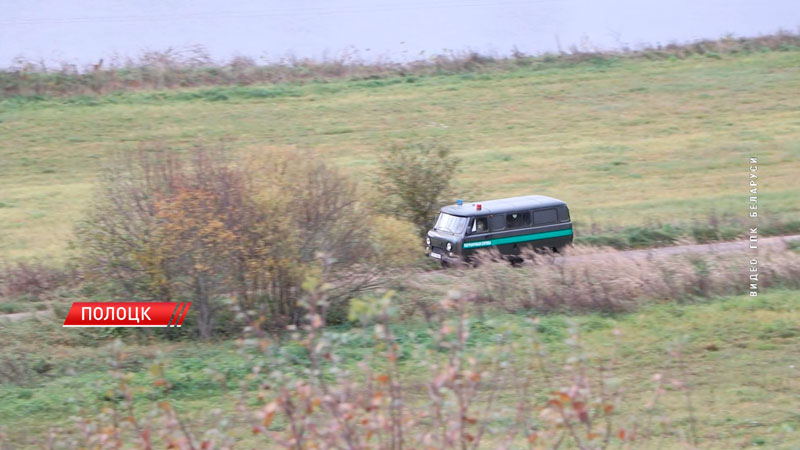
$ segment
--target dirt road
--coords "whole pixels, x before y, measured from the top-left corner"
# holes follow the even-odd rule
[[[706,244],[697,244],[650,248],[644,249],[621,251],[615,251],[616,254],[628,257],[635,258],[659,256],[667,256],[679,254],[704,253],[726,253],[755,251],[749,247],[751,242],[747,240],[721,242]],[[768,249],[780,250],[785,249],[789,242],[794,241],[800,241],[800,235],[793,235],[789,236],[779,236],[759,238],[757,242],[758,249]],[[600,251],[599,252],[579,255],[567,256],[570,259],[590,259],[604,252]]]
[[[680,254],[703,253],[727,253],[751,251],[748,240],[735,241],[706,244],[681,245],[675,246],[622,251],[615,251],[615,254],[632,258],[645,258],[660,257]],[[769,248],[782,251],[792,241],[800,241],[800,235],[792,235],[790,236],[781,236],[760,238],[757,243],[759,249]],[[47,319],[53,317],[53,311],[24,312],[0,315],[0,326],[4,322],[12,322],[32,318]],[[563,257],[555,257],[556,261],[581,260],[590,260],[603,254],[602,249],[596,252],[577,255],[567,255]]]

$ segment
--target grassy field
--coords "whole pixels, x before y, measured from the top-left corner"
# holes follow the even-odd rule
[[[762,178],[759,193],[761,213],[800,218],[800,97],[791,93],[800,92],[800,50],[652,61],[600,59],[540,70],[523,67],[511,71],[256,87],[226,87],[47,100],[5,99],[0,107],[0,259],[63,261],[72,226],[86,207],[97,171],[115,154],[155,140],[179,149],[198,142],[223,144],[232,151],[253,155],[275,148],[311,148],[326,154],[361,180],[371,178],[378,148],[393,140],[437,139],[450,146],[463,161],[461,172],[453,176],[461,192],[477,199],[538,192],[567,200],[578,223],[603,225],[702,220],[712,213],[746,216],[748,156],[758,156]]]
[[[578,322],[589,355],[605,359],[613,349],[619,361],[615,375],[626,386],[618,415],[622,417],[647,402],[651,394],[654,374],[662,373],[666,379],[678,378],[690,386],[700,448],[728,449],[762,445],[766,448],[795,448],[800,441],[799,361],[797,350],[800,340],[798,291],[777,290],[756,299],[748,297],[728,297],[697,304],[667,303],[652,305],[634,313],[615,315],[545,316],[538,327],[556,368],[569,354],[565,342],[570,321]],[[50,426],[74,430],[72,415],[92,415],[108,406],[115,381],[108,375],[111,335],[101,336],[89,331],[67,330],[48,322],[35,327],[22,323],[0,325],[0,331],[15,342],[18,350],[35,354],[39,375],[22,385],[0,384],[0,430],[16,448],[42,443]],[[139,342],[129,338],[121,371],[129,375],[136,394],[138,412],[148,411],[151,402],[162,400],[149,367],[154,361],[166,364],[166,378],[172,387],[166,397],[189,419],[191,428],[201,434],[210,410],[218,408],[235,418],[237,384],[247,377],[255,363],[270,368],[278,359],[253,357],[232,341],[209,344],[182,342]],[[688,415],[683,394],[669,387],[655,414],[671,418],[661,437],[641,448],[681,448],[674,434],[688,433]],[[472,323],[469,345],[491,353],[499,334],[525,323],[525,315],[491,313]],[[284,370],[301,372],[308,363],[298,342],[287,339],[278,350],[288,359],[280,359]],[[397,331],[405,347],[426,343],[425,325],[413,322],[400,325]],[[400,369],[408,381],[418,379],[428,361],[412,352],[401,360]],[[344,366],[353,367],[370,352],[356,340],[343,343],[339,353],[345,357]],[[238,417],[231,432],[246,447],[263,445],[263,437],[251,435],[247,422]],[[683,377],[667,361],[669,348],[682,347],[687,374]],[[515,356],[514,362],[521,364],[534,357],[528,349]],[[546,398],[546,389],[538,385],[532,395],[536,399]],[[501,402],[514,402],[513,392],[500,392]],[[254,407],[260,403],[253,397],[248,404]],[[333,333],[349,332],[344,327]],[[621,332],[615,339],[612,329]],[[226,376],[223,384],[218,375]]]

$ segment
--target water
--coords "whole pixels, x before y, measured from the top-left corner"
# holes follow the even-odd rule
[[[219,61],[240,54],[273,61],[288,55],[317,58],[338,57],[347,53],[366,60],[380,59],[403,60],[418,59],[447,50],[472,50],[500,56],[508,54],[515,47],[528,54],[571,49],[609,49],[719,37],[724,35],[747,36],[771,33],[781,29],[797,32],[800,27],[800,3],[796,0],[678,0],[654,2],[645,0],[602,1],[598,0],[407,0],[337,0],[300,0],[293,2],[242,0],[215,1],[207,0],[76,0],[0,0],[0,66],[9,67],[17,56],[45,60],[49,64],[62,61],[83,65],[114,55],[137,55],[144,49],[162,50],[168,47],[204,46]]]

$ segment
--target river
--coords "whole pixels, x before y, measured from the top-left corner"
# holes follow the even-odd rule
[[[797,32],[800,27],[800,0],[683,0],[661,1],[633,0],[608,1],[590,0],[429,0],[382,0],[301,0],[293,2],[242,0],[215,1],[209,0],[0,0],[0,67],[11,67],[16,56],[45,61],[49,66],[64,61],[82,66],[112,56],[135,56],[143,51],[201,45],[217,60],[226,60],[236,55],[248,55],[260,61],[274,61],[284,57],[336,58],[344,56],[366,60],[412,60],[447,51],[471,50],[498,56],[509,54],[514,47],[528,54],[574,49],[597,50],[691,41],[696,39],[767,34],[781,29]]]

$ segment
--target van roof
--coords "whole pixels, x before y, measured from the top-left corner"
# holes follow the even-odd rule
[[[566,203],[560,200],[551,197],[539,195],[529,195],[523,196],[476,202],[465,202],[460,206],[456,204],[445,206],[441,208],[441,212],[457,216],[468,217],[481,216],[491,214],[499,214],[534,209],[545,207],[552,207],[566,205]],[[477,210],[477,204],[481,204],[481,210]]]

